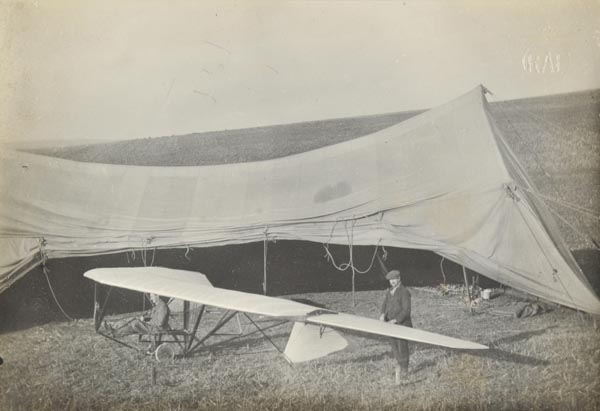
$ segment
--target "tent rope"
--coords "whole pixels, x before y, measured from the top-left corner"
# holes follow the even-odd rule
[[[186,251],[184,255],[184,259],[185,258],[189,261],[191,261],[191,258],[189,257],[189,253],[191,249],[191,248],[188,243],[186,246]]]
[[[527,175],[524,168],[519,162],[517,157],[504,138],[501,133],[498,136],[504,148],[509,153],[508,158],[511,163],[515,166],[517,172],[521,178],[530,188],[520,187],[536,196],[543,197],[537,189],[526,177]],[[519,206],[517,205],[517,209],[522,217],[544,256],[553,270],[553,279],[558,280],[569,299],[581,318],[581,312],[563,283],[560,277],[556,276],[557,270],[552,265],[549,258],[542,247],[529,224],[523,215]],[[541,165],[538,160],[537,156],[534,152],[534,157],[537,164],[550,181],[550,186],[556,191],[551,177]],[[520,134],[507,116],[505,114],[505,118],[517,136],[521,139],[521,135]],[[553,210],[542,200],[542,204],[552,212]]]
[[[546,259],[552,270],[552,277],[554,281],[558,281],[562,288],[565,293],[575,308],[579,315],[581,315],[581,312],[578,306],[566,288],[560,276],[556,275],[558,272],[556,268],[552,264],[550,259],[546,253],[544,249],[540,243],[529,223],[523,214],[522,211],[518,205],[518,202],[513,202],[526,225],[530,232],[532,236],[535,240],[540,250]]]
[[[444,263],[445,258],[443,255],[440,262],[440,267],[443,278],[443,284],[446,284],[447,282],[443,266],[443,261]]]
[[[336,263],[334,258],[329,249],[329,243],[333,236],[333,233],[338,222],[337,218],[335,222],[336,223],[334,223],[330,232],[329,237],[325,243],[323,245],[327,254],[325,256],[328,262],[329,260],[337,270],[341,271],[345,271],[349,267],[347,263],[344,263],[339,266]]]
[[[151,243],[154,238],[155,237],[150,237],[144,240],[143,240],[142,244],[141,253],[142,261],[145,267],[148,266],[147,263],[147,246]],[[156,247],[154,247],[153,250],[152,255],[152,259],[149,266],[153,266],[154,264],[155,255],[156,251]]]
[[[45,251],[46,240],[43,238],[39,241],[40,245],[40,252],[42,261],[41,263],[42,267],[42,271],[44,274],[49,288],[55,302],[58,307],[64,316],[71,321],[75,321],[72,317],[67,314],[59,302],[54,291],[48,276],[49,270],[47,266],[47,261],[48,259],[46,249]]]
[[[135,249],[129,249],[126,253],[127,262],[128,264],[132,261],[135,261],[136,256],[135,255]],[[131,255],[131,261],[130,258],[130,253]]]
[[[531,185],[526,179],[522,177],[525,182],[530,186],[526,188],[520,185],[516,185],[523,190],[537,197],[558,203],[564,206],[588,215],[596,219],[600,219],[600,217],[594,213],[594,211],[563,201],[544,195],[537,190],[537,188]],[[516,156],[501,134],[499,135],[501,142],[511,155],[508,157],[520,174],[525,174],[523,166],[519,162]],[[546,208],[556,215],[585,239],[589,239],[584,234],[580,233],[561,216],[549,207],[547,203],[542,201],[542,202]],[[536,163],[544,172],[544,173],[550,181],[550,186],[556,191],[550,175],[543,169],[536,156]],[[510,125],[514,133],[520,138],[521,137],[516,128],[506,115],[505,118]],[[591,241],[596,245],[593,240]]]
[[[54,300],[56,304],[62,313],[68,320],[73,321],[75,320],[67,314],[59,302],[56,296],[52,286],[50,282],[48,274],[49,270],[45,264],[43,264],[42,269]]]
[[[498,133],[497,136],[502,146],[507,152],[507,157],[514,167],[520,178],[528,185],[535,195],[539,195],[539,192],[528,179],[525,169],[519,161],[515,153],[505,139],[502,133]],[[508,116],[503,114],[505,120],[510,126],[514,134],[521,140],[523,139],[521,135]],[[534,160],[536,164],[544,173],[547,177],[551,180],[550,176],[540,163],[536,153],[534,151]],[[553,182],[550,181],[550,187],[554,188]],[[494,124],[497,129],[499,127]]]
[[[327,242],[323,244],[326,252],[325,258],[326,257],[338,271],[345,271],[349,268],[352,268],[354,272],[361,274],[366,274],[372,269],[381,241],[381,237],[376,246],[369,265],[365,270],[360,270],[354,265],[353,256],[353,233],[356,222],[353,218],[350,233],[348,230],[348,221],[344,222],[345,229],[349,248],[349,259],[347,263],[336,264],[335,260],[329,249],[329,242],[333,235],[333,232],[338,221],[334,225],[330,233],[330,236]],[[387,251],[384,251],[384,259],[387,258]]]
[[[518,187],[525,191],[550,201],[557,203],[573,210],[589,216],[595,219],[600,220],[600,215],[595,214],[593,210],[578,206],[577,205],[553,198],[554,197],[547,196],[538,192],[533,192],[533,191],[519,185]]]
[[[589,236],[579,230],[573,225],[570,223],[563,217],[551,207],[547,206],[548,209],[557,217],[562,221],[576,233],[583,239],[590,242],[596,249],[600,250],[600,247],[598,247],[597,243]]]

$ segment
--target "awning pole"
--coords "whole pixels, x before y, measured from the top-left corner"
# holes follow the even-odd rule
[[[265,234],[263,250],[263,291],[264,295],[267,295],[267,258],[268,238],[267,229],[265,229]]]
[[[468,279],[466,272],[466,270],[464,266],[462,266],[463,273],[467,295],[468,299],[469,311],[472,311],[471,296],[469,288],[469,284]]]
[[[184,299],[183,304],[183,329],[187,331],[188,331],[189,327],[190,311],[190,302]],[[189,342],[190,337],[188,333],[187,332],[184,336],[184,347],[187,347]]]
[[[352,302],[354,307],[356,306],[355,295],[355,269],[353,263],[352,266]]]
[[[93,314],[94,322],[96,319],[97,314],[99,307],[99,305],[97,301],[97,284],[94,280],[94,301]]]

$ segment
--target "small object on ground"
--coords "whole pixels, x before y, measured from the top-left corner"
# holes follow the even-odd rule
[[[109,333],[113,338],[114,336],[114,328],[106,321],[104,321],[104,327],[105,331]]]
[[[490,299],[492,290],[490,289],[484,289],[482,292],[481,296],[483,300],[488,300]]]
[[[539,314],[543,313],[548,310],[541,305],[536,303],[528,303],[516,309],[515,316],[518,318],[524,318],[533,316]]]

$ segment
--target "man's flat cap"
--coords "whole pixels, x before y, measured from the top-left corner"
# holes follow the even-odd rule
[[[387,280],[396,279],[400,279],[400,272],[397,270],[392,270],[387,273],[386,278]]]

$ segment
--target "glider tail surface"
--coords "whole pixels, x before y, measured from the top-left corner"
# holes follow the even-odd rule
[[[285,349],[284,354],[292,363],[297,363],[316,359],[346,348],[348,344],[345,338],[341,336],[338,332],[330,328],[301,322],[295,322]]]

